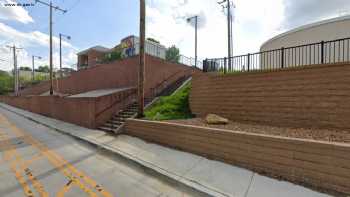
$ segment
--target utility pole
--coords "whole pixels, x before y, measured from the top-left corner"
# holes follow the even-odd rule
[[[230,70],[231,66],[231,20],[230,20],[231,18],[230,13],[231,15],[230,8],[230,0],[227,0],[227,11],[228,9],[227,13],[228,11],[227,15],[228,27],[228,67]]]
[[[197,42],[198,44],[197,40],[198,36],[197,37],[198,33],[197,35],[198,29],[198,17],[197,15],[192,17],[191,17],[187,19],[187,22],[189,22],[193,19],[195,19],[195,67],[197,67],[198,58],[197,53]]]
[[[138,87],[138,100],[139,106],[138,113],[138,117],[143,117],[144,115],[144,93],[145,73],[145,38],[146,28],[145,21],[146,11],[145,4],[145,0],[140,0],[140,46],[139,53],[140,51],[139,58],[139,64],[140,62],[139,68]]]
[[[35,0],[36,3],[38,3],[38,2],[49,7],[50,9],[49,25],[50,27],[50,59],[49,57],[50,61],[50,95],[53,95],[53,58],[52,41],[52,13],[54,7],[55,11],[57,11],[57,10],[62,12],[65,13],[68,11],[66,10],[64,10],[58,7],[59,6],[54,6],[52,5],[52,1],[49,2],[51,3],[47,3],[40,0]]]
[[[42,57],[33,55],[32,58],[32,81],[36,80],[35,79],[35,58],[42,59]]]
[[[232,53],[232,25],[231,8],[231,1],[229,0],[224,0],[221,2],[217,2],[220,4],[222,4],[226,2],[228,4],[225,6],[223,6],[224,9],[227,8],[227,17],[228,35],[228,67],[231,68],[232,64],[232,59],[231,61]]]
[[[9,48],[13,50],[13,55],[14,71],[14,90],[15,96],[18,96],[19,86],[19,80],[17,64],[17,59],[16,50],[21,49],[23,48],[18,48],[14,45],[12,46],[6,46]]]
[[[71,39],[71,37],[67,35],[61,34],[60,32],[59,37],[59,45],[60,51],[59,49],[60,57],[60,78],[64,77],[63,76],[62,69],[62,37],[64,37],[69,40]]]

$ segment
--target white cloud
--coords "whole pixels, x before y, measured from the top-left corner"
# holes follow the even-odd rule
[[[32,46],[34,45],[49,46],[49,35],[43,33],[38,31],[26,32],[22,32],[15,29],[5,24],[0,22],[0,38],[3,38],[7,40],[12,40],[15,44],[20,45],[26,47]],[[53,38],[53,44],[58,46],[59,42],[59,38],[55,36]],[[69,43],[65,41],[62,41],[62,46],[69,47],[73,48],[73,46]]]
[[[284,22],[283,26],[289,29],[298,26],[303,25],[306,23],[310,23],[322,20],[331,18],[338,17],[342,15],[346,15],[350,13],[350,1],[348,0],[306,0],[308,1],[302,0],[283,0],[285,7],[286,16]]]
[[[282,0],[237,0],[235,1],[236,7],[235,11],[234,36],[234,50],[236,54],[248,53],[255,52],[259,51],[261,44],[270,38],[284,31],[284,29],[281,29],[281,25],[284,19],[284,6]]]
[[[15,4],[18,2],[11,0],[0,0],[0,19],[9,20],[14,20],[25,24],[34,22],[33,18],[32,18],[24,8],[19,6],[5,6],[5,4]]]
[[[4,44],[11,45],[15,44],[18,47],[24,48],[18,52],[18,62],[19,66],[31,66],[31,54],[28,50],[28,48],[33,49],[37,49],[47,51],[42,60],[36,60],[37,65],[48,65],[48,59],[49,35],[38,31],[26,32],[22,32],[0,22],[0,40],[5,40],[5,43],[1,43],[3,46]],[[63,51],[63,67],[69,67],[78,60],[74,54],[79,50],[67,41],[62,41]],[[11,70],[13,66],[12,53],[7,48],[1,48],[5,53],[0,53],[0,59],[8,60],[8,62],[0,62],[0,69],[5,70]],[[59,53],[58,55],[59,37],[53,37],[54,52],[53,56],[54,62],[54,66],[58,68],[59,66]]]
[[[194,28],[185,21],[188,16],[199,15],[200,28],[198,32],[198,55],[201,59],[213,57],[223,57],[227,55],[227,18],[220,5],[218,5],[216,0],[149,0],[147,7],[147,36],[158,38],[163,43],[168,46],[175,44],[180,48],[182,53],[188,56],[194,56]],[[279,28],[284,15],[284,9],[282,0],[235,0],[236,7],[235,11],[234,36],[234,54],[237,55],[242,53],[255,52],[265,40],[281,31]]]
[[[233,26],[234,34],[233,33],[234,44],[233,49],[234,55],[238,55],[255,52],[259,51],[260,45],[267,40],[276,35],[292,28],[309,23],[331,18],[350,13],[350,0],[242,0],[232,0],[236,6],[234,10],[235,21]],[[194,56],[194,31],[192,26],[186,23],[186,18],[195,15],[199,15],[200,19],[200,29],[198,33],[198,54],[200,58],[222,57],[227,56],[227,26],[226,17],[221,7],[217,4],[217,0],[149,0],[147,6],[147,36],[155,37],[168,46],[175,44],[179,47],[182,53],[189,56]]]

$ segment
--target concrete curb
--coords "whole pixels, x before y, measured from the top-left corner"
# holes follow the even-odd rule
[[[62,129],[56,127],[37,120],[31,117],[20,113],[8,108],[6,104],[0,103],[0,107],[36,123],[49,128],[62,134],[67,135],[75,139],[93,146],[100,150],[105,151],[108,153],[111,153],[124,159],[143,168],[148,170],[179,184],[192,189],[195,191],[202,193],[206,195],[217,197],[231,197],[231,195],[218,191],[214,188],[210,188],[196,181],[188,179],[182,176],[180,176],[158,166],[146,161],[136,157],[128,153],[118,149],[112,147],[106,144],[102,144],[91,138],[78,136]]]

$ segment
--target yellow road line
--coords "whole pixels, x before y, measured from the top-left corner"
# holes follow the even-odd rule
[[[83,180],[87,183],[99,193],[103,196],[106,197],[113,197],[111,196],[113,195],[106,191],[103,187],[99,185],[93,180],[78,170],[66,160],[43,144],[28,134],[22,131],[13,124],[8,121],[5,117],[3,117],[8,124],[18,137],[24,137],[24,140],[28,141],[31,144],[38,149],[47,157],[49,161],[53,164],[59,169],[60,169],[62,173],[66,175],[74,184],[80,187],[83,191],[87,193],[91,196],[97,196],[92,190],[84,185],[77,177],[81,178]],[[68,168],[63,168],[63,166],[65,166]],[[62,189],[65,190],[65,188]],[[75,174],[76,176],[73,175]]]
[[[36,178],[32,173],[27,164],[23,160],[20,154],[16,151],[16,147],[12,144],[8,142],[9,137],[6,139],[6,143],[8,143],[8,147],[11,155],[15,156],[16,160],[18,160],[14,163],[18,165],[19,171],[20,173],[25,172],[25,174],[33,184],[34,188],[37,190],[41,197],[48,197],[48,193],[45,190],[43,186]],[[0,130],[1,132],[1,128]]]
[[[51,163],[65,175],[69,180],[73,180],[74,184],[78,185],[85,193],[89,194],[89,196],[93,197],[97,197],[97,195],[90,189],[83,184],[82,184],[80,180],[79,180],[71,173],[69,171],[65,166],[67,165],[63,163],[58,161],[52,156],[49,150],[43,147],[43,145],[36,142],[27,135],[21,132],[11,125],[11,130],[15,132],[18,137],[22,137],[25,141],[35,147],[44,154],[49,161]]]
[[[34,155],[31,159],[24,161],[25,165],[28,166],[29,166],[34,162],[44,157],[43,156],[40,152],[39,154]]]
[[[2,149],[3,147],[4,152],[3,153],[3,157],[6,162],[10,162],[10,168],[13,173],[14,173],[16,178],[22,187],[24,191],[24,194],[28,197],[33,197],[33,193],[29,187],[26,181],[23,177],[21,173],[17,170],[16,164],[18,159],[16,156],[15,159],[13,162],[11,162],[13,154],[10,153],[12,153],[11,150],[10,145],[7,141],[3,136],[0,136],[0,138],[3,142],[0,145]]]
[[[65,192],[66,193],[70,190],[73,185],[74,182],[71,180],[65,185],[64,186],[57,194],[57,197],[63,197],[65,196]]]
[[[23,133],[25,140],[28,140],[28,142],[40,150],[47,158],[52,164],[56,166],[56,168],[60,169],[63,174],[70,180],[72,180],[75,185],[79,186],[82,190],[83,191],[93,197],[97,196],[95,192],[93,192],[90,188],[85,186],[71,171],[70,172],[68,167],[67,169],[68,164],[58,160],[52,153],[49,149],[39,142],[38,142],[30,136],[27,135]],[[13,129],[16,130],[16,128]]]

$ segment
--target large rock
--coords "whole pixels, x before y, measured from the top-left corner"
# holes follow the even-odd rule
[[[228,124],[229,120],[228,122],[228,119],[221,117],[215,114],[208,114],[205,119],[207,124]]]

